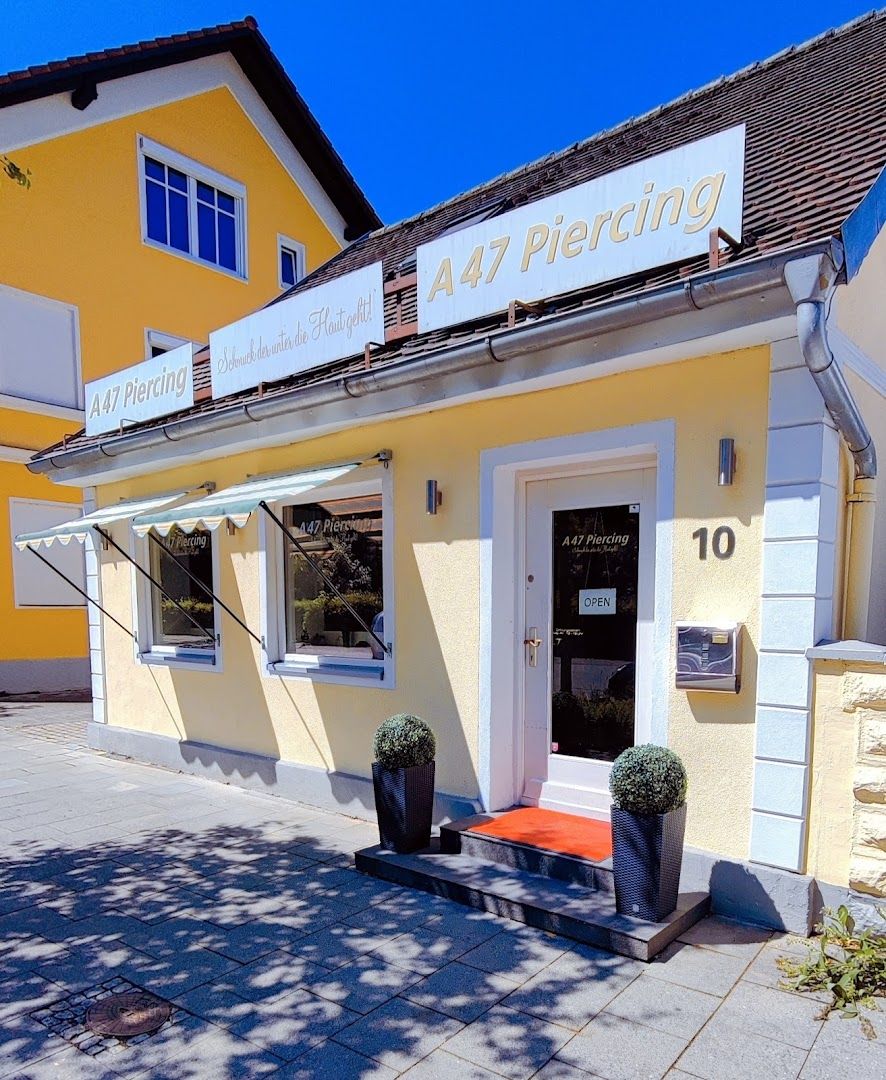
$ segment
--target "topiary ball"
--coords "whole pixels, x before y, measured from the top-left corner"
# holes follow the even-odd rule
[[[677,809],[685,803],[688,783],[686,771],[679,756],[669,748],[648,744],[628,748],[616,758],[611,770],[609,784],[615,806],[622,810],[639,815],[665,814]]]
[[[393,770],[429,764],[435,757],[436,741],[433,731],[425,721],[413,715],[407,714],[398,714],[388,718],[380,725],[375,734],[373,747],[376,760],[385,769]]]

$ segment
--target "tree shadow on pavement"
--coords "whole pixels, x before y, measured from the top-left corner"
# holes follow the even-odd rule
[[[430,1054],[436,1067],[457,1075],[497,1073],[518,1078],[532,1075],[639,973],[642,966],[446,900],[364,877],[353,869],[352,851],[374,841],[373,828],[365,823],[285,805],[278,810],[250,807],[252,821],[221,811],[182,827],[154,829],[99,845],[19,843],[0,866],[0,1077],[149,1075],[153,1080],[252,1076],[364,1078],[399,1075]],[[142,1042],[84,1054],[38,1021],[70,995],[97,994],[116,977],[174,1003],[173,1022]]]

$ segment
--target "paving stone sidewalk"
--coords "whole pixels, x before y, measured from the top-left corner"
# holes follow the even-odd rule
[[[98,754],[84,748],[88,704],[0,701],[0,1079],[121,1077],[178,1080],[265,1077],[288,1080],[408,1077],[412,1080],[647,1078],[881,1080],[886,1074],[886,1022],[872,1014],[881,1039],[867,1041],[856,1021],[819,1020],[821,1001],[779,990],[775,957],[802,944],[758,930],[709,918],[647,966],[429,896],[365,878],[352,870],[352,852],[376,839],[365,822]],[[157,1033],[125,1045],[88,1035],[80,1019],[86,1004],[133,985],[173,1002],[173,1018]]]

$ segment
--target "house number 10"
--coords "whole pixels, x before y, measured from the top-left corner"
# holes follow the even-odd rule
[[[720,560],[729,559],[733,555],[735,547],[735,533],[729,526],[721,525],[715,529],[711,538],[711,548],[715,557]],[[699,546],[699,560],[707,560],[709,528],[701,527],[692,534],[692,538],[698,540]]]

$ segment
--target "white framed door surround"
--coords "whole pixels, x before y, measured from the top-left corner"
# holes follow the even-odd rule
[[[524,603],[523,623],[527,638],[538,636],[542,644],[534,649],[536,663],[522,662],[522,738],[518,738],[517,758],[522,745],[523,804],[608,819],[610,810],[609,779],[612,761],[605,755],[586,754],[551,744],[557,737],[552,707],[552,692],[565,689],[563,681],[564,664],[568,671],[568,691],[587,689],[614,672],[607,664],[635,664],[633,744],[650,742],[651,734],[654,603],[655,538],[654,525],[656,458],[652,455],[634,458],[630,468],[620,462],[567,476],[525,477],[525,557],[520,574]],[[631,550],[630,531],[635,528],[637,564],[632,573],[629,560],[623,564],[611,600],[619,591],[634,589],[633,649],[623,640],[619,659],[598,660],[607,654],[617,620],[617,602],[612,611],[613,619],[587,618],[574,663],[564,661],[565,647],[561,641],[557,667],[556,623],[571,624],[569,602],[561,593],[558,616],[554,616],[556,590],[579,586],[575,574],[594,574],[584,585],[613,585],[614,578],[596,576],[607,573],[608,556],[586,553],[575,561],[575,547],[562,563],[555,521],[559,517],[565,542],[583,539],[569,532],[625,527],[624,542]],[[574,738],[576,731],[567,723],[558,737]],[[582,656],[591,662],[583,672]],[[627,614],[621,611],[622,634]],[[588,635],[594,642],[590,655]]]
[[[526,485],[529,480],[635,468],[638,463],[655,468],[655,524],[654,625],[652,634],[650,740],[666,746],[668,730],[667,715],[672,646],[671,615],[675,453],[675,422],[673,419],[510,445],[481,452],[480,469],[480,644],[479,745],[480,799],[485,810],[502,809],[519,803],[523,780],[522,741],[524,638],[523,613],[523,553],[525,549]]]

